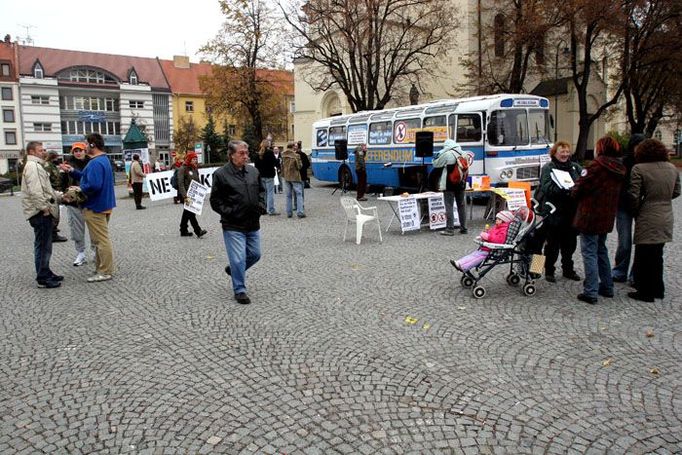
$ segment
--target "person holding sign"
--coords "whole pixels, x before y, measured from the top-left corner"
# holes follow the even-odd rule
[[[248,298],[244,275],[248,269],[258,262],[261,256],[260,245],[260,216],[266,213],[265,190],[257,169],[246,165],[249,158],[248,145],[242,141],[231,141],[228,145],[228,163],[214,172],[210,200],[212,209],[220,215],[225,245],[229,264],[225,269],[226,273],[231,276],[235,299],[239,304],[248,304],[252,301]]]
[[[564,141],[557,141],[549,151],[551,160],[543,166],[539,185],[535,192],[534,198],[539,202],[539,214],[547,217],[541,230],[546,242],[544,249],[545,261],[545,279],[552,283],[556,282],[555,273],[555,265],[560,252],[563,276],[569,280],[580,281],[581,277],[574,270],[573,255],[577,247],[577,232],[572,224],[576,209],[576,203],[570,192],[570,188],[580,175],[582,168],[579,164],[571,161],[572,152],[568,143]],[[549,217],[546,211],[548,207],[544,202],[549,202],[556,207],[556,211]],[[562,178],[557,177],[557,171],[563,171]]]
[[[178,190],[178,195],[184,203],[189,203],[188,190],[192,181],[196,181],[200,183],[200,178],[198,170],[198,156],[195,152],[190,152],[186,155],[184,164],[178,170],[177,180]],[[196,218],[196,214],[184,208],[180,223],[180,235],[184,237],[192,236],[192,233],[188,231],[188,222],[191,223],[192,227],[198,239],[202,237],[208,232],[201,228]]]

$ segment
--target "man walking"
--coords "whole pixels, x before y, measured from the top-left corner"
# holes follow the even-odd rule
[[[303,197],[303,184],[300,172],[302,165],[300,157],[294,152],[294,144],[290,142],[287,145],[286,151],[282,154],[282,176],[285,181],[285,192],[287,217],[290,218],[293,216],[293,199],[295,196],[295,208],[298,218],[306,218]]]
[[[130,169],[130,180],[132,187],[135,204],[137,210],[142,210],[147,208],[141,204],[143,193],[143,183],[145,174],[140,163],[140,158],[138,154],[134,154],[132,163]]]
[[[212,209],[220,215],[225,245],[229,264],[224,271],[231,276],[235,299],[239,304],[250,304],[245,283],[245,274],[248,269],[258,262],[261,256],[260,247],[260,216],[266,213],[265,190],[256,167],[246,165],[249,157],[247,144],[242,141],[231,141],[228,145],[228,163],[213,173],[210,201]]]
[[[111,280],[114,269],[113,247],[109,236],[108,225],[113,209],[116,205],[114,187],[113,172],[110,161],[104,151],[104,139],[99,133],[92,133],[86,136],[87,152],[90,160],[81,173],[68,165],[67,170],[80,178],[81,191],[87,196],[83,213],[92,243],[95,248],[95,257],[96,273],[87,279],[88,282],[97,282]]]
[[[50,182],[50,176],[44,168],[44,162],[46,155],[42,143],[33,141],[26,144],[27,155],[22,177],[21,188],[23,196],[22,203],[24,215],[34,230],[34,258],[36,273],[36,280],[39,288],[55,288],[60,286],[64,276],[56,275],[50,268],[50,260],[52,253],[52,232],[55,220],[59,211],[59,203],[62,199],[62,193],[54,190]]]

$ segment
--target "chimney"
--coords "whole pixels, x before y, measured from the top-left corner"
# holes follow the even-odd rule
[[[188,56],[173,56],[173,60],[175,68],[188,69],[190,68],[190,61]]]

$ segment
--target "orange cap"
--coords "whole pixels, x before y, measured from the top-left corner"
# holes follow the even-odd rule
[[[87,150],[87,146],[86,143],[82,142],[74,142],[71,148],[72,153],[75,149]]]

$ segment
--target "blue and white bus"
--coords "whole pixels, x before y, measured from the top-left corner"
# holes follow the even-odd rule
[[[470,175],[488,175],[493,185],[501,186],[510,181],[538,182],[540,166],[547,160],[550,134],[549,101],[545,98],[522,94],[502,94],[496,95],[436,101],[424,104],[376,111],[369,111],[322,119],[313,124],[311,161],[313,173],[317,180],[350,184],[356,181],[354,147],[365,142],[368,150],[366,161],[368,184],[404,188],[417,188],[424,173],[431,170],[432,158],[416,158],[415,153],[415,136],[418,131],[432,131],[434,139],[434,154],[438,154],[446,138],[454,139],[466,151],[473,153],[474,161],[470,169]],[[348,160],[336,160],[334,144],[336,140],[347,140]]]

